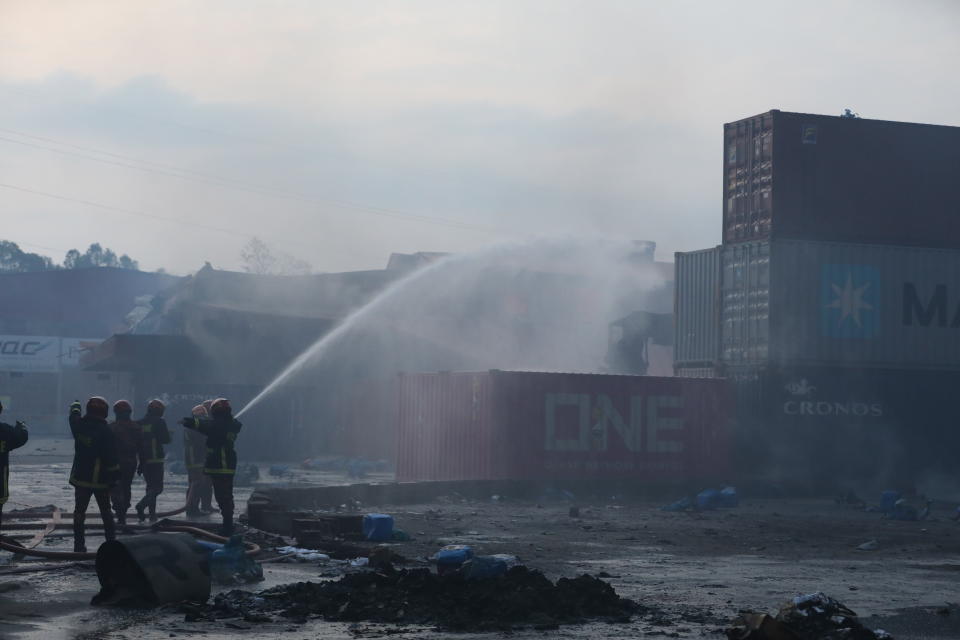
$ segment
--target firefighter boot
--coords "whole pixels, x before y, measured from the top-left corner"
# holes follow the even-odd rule
[[[224,537],[228,537],[232,536],[233,532],[233,514],[225,512],[223,514],[223,521],[222,526],[220,531],[220,535]]]
[[[112,513],[108,510],[102,513],[105,540],[110,541],[116,539],[116,528]]]
[[[84,530],[85,514],[74,513],[73,524],[74,550],[75,553],[84,553],[88,550],[85,545],[85,535]]]
[[[136,505],[135,509],[136,509],[137,514],[139,522],[142,523],[146,520],[145,510],[145,506],[144,501],[142,498]]]

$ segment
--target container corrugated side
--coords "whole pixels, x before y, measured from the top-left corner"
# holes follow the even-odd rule
[[[583,374],[491,371],[486,373],[418,374],[404,375],[401,382],[397,476],[399,481],[501,479],[533,480],[626,478],[655,482],[678,482],[709,477],[718,478],[727,473],[727,430],[730,413],[728,390],[724,380]]]
[[[960,127],[785,112],[776,110],[724,125],[724,166],[723,239],[725,243],[787,239],[952,248],[960,247],[956,218],[960,205],[960,191],[956,187],[960,165]]]
[[[769,356],[770,324],[770,245],[766,241],[724,246],[721,257],[721,285],[720,308],[721,340],[720,357],[723,362],[733,365],[764,362]]]
[[[675,277],[674,316],[675,328],[674,367],[711,367],[718,361],[720,350],[720,318],[719,314],[720,292],[720,260],[721,250],[719,247],[700,251],[675,254]]]
[[[488,373],[439,373],[435,374],[401,374],[398,381],[397,450],[397,481],[491,479],[505,478],[502,456],[497,455],[502,439],[493,432],[497,426],[492,415],[496,405],[491,396],[491,380]]]
[[[872,245],[780,241],[770,246],[770,360],[774,362],[817,365],[852,365],[910,369],[919,368],[960,369],[960,251]]]

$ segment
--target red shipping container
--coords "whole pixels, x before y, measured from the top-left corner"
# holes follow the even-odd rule
[[[476,373],[403,374],[399,380],[397,480],[408,481],[510,479],[629,479],[670,482],[712,478],[721,480],[728,471],[730,399],[725,380],[567,373],[493,371]]]

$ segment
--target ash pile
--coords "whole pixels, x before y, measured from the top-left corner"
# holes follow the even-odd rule
[[[776,616],[751,612],[743,613],[726,632],[728,640],[893,640],[892,636],[883,630],[872,630],[864,626],[857,618],[857,614],[838,601],[822,593],[822,592],[797,597],[782,606]]]
[[[627,622],[639,608],[633,601],[619,597],[611,585],[595,577],[583,575],[573,579],[561,578],[554,584],[540,572],[516,565],[501,576],[472,580],[459,573],[437,575],[427,569],[391,570],[347,574],[335,582],[304,582],[280,586],[254,594],[237,590],[218,595],[211,608],[214,616],[240,616],[251,619],[273,614],[295,620],[319,617],[332,621],[369,622],[433,625],[443,629],[461,631],[508,630],[519,627],[551,629],[563,624],[574,624],[588,621]]]

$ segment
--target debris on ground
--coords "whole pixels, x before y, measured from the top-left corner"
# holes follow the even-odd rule
[[[879,549],[879,544],[877,540],[871,540],[861,544],[856,547],[857,550],[862,551],[873,551]]]
[[[246,554],[246,548],[240,535],[233,535],[222,547],[213,551],[210,555],[209,565],[211,578],[215,582],[221,584],[237,584],[257,582],[264,580],[262,566]]]
[[[458,574],[439,576],[426,569],[355,573],[346,575],[337,581],[316,583],[308,582],[280,586],[256,593],[235,590],[216,596],[212,609],[217,616],[228,617],[262,615],[272,612],[295,620],[319,615],[328,620],[384,622],[407,624],[433,624],[446,629],[466,631],[506,630],[519,626],[531,626],[538,629],[551,629],[563,624],[574,624],[596,619],[625,623],[639,608],[635,602],[619,597],[610,584],[586,574],[574,579],[561,578],[554,584],[540,572],[516,565],[501,577],[471,581]]]
[[[725,632],[729,640],[892,640],[892,636],[883,630],[870,630],[857,619],[857,614],[838,601],[820,592],[799,596],[781,606],[776,616],[751,612],[742,613]]]
[[[284,559],[299,562],[314,562],[330,560],[330,556],[313,549],[309,549],[291,546],[276,547],[276,551],[282,555]]]

